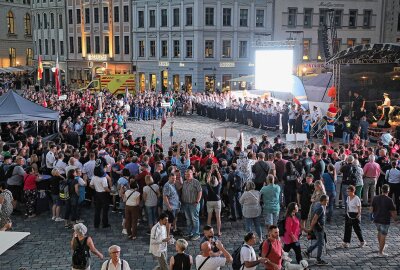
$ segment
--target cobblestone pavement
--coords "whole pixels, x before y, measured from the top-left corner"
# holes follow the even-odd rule
[[[63,222],[55,222],[50,219],[50,213],[48,212],[28,220],[21,216],[13,216],[14,230],[30,232],[29,236],[0,256],[0,270],[37,269],[70,269],[70,263],[72,254],[69,247],[69,242],[72,236],[72,230],[64,228]],[[362,222],[364,236],[368,246],[361,249],[357,247],[358,242],[354,233],[351,247],[347,249],[341,249],[335,248],[340,245],[344,230],[343,209],[336,209],[332,223],[327,226],[328,243],[327,254],[322,256],[331,264],[321,267],[311,265],[311,269],[400,269],[400,256],[399,246],[400,234],[398,225],[391,226],[387,242],[388,246],[387,251],[390,256],[386,258],[377,257],[376,231],[374,225],[368,219],[365,208]],[[149,236],[145,234],[147,227],[143,222],[139,228],[138,238],[134,241],[128,239],[121,234],[121,215],[116,213],[109,212],[111,228],[103,229],[93,229],[93,209],[84,209],[82,217],[87,221],[89,235],[93,237],[96,247],[107,257],[107,248],[114,243],[122,247],[122,257],[129,262],[132,269],[151,270],[157,264],[148,252]],[[209,137],[210,130],[217,126],[238,127],[238,124],[224,123],[198,117],[177,119],[175,125],[175,140],[194,137],[198,138],[199,143],[203,144]],[[231,222],[224,216],[221,240],[231,253],[239,245],[244,234],[244,221]],[[151,135],[152,123],[146,123],[140,122],[140,134]],[[199,254],[199,240],[190,242],[188,252],[193,255]],[[247,138],[252,134],[262,135],[263,131],[245,128],[245,134]],[[100,269],[102,262],[95,256],[92,260],[92,269]],[[169,124],[166,125],[164,137],[169,139]],[[139,128],[138,123],[128,124],[135,131]],[[169,255],[173,254],[174,246],[169,246]],[[302,247],[308,246],[309,242],[302,240]],[[154,121],[157,129],[160,121]],[[202,218],[201,225],[206,224]],[[255,248],[258,253],[258,247]]]

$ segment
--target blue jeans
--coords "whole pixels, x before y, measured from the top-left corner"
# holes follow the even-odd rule
[[[279,216],[279,212],[270,212],[264,209],[263,212],[263,214],[266,226],[267,225],[275,225],[276,227],[278,220]]]
[[[251,232],[255,231],[260,239],[262,239],[263,238],[261,226],[260,221],[260,217],[257,217],[253,218],[245,218],[245,226],[246,232]]]
[[[350,141],[350,137],[351,133],[343,132],[343,136],[342,140],[343,144],[348,144]]]
[[[152,226],[153,225],[156,223],[157,217],[157,206],[152,207],[150,206],[145,206],[145,208],[148,220],[148,224]]]
[[[185,212],[187,234],[193,236],[199,236],[200,234],[199,230],[200,226],[199,216],[200,204],[196,204],[184,203],[183,206],[184,214]]]
[[[233,219],[242,218],[242,210],[240,202],[239,204],[239,199],[241,195],[240,191],[235,193],[229,193],[229,199],[230,203],[231,215]]]
[[[348,197],[347,193],[347,189],[349,185],[346,185],[342,183],[341,192],[342,190],[342,200],[343,198],[342,205],[343,205],[345,210],[347,211],[347,197]]]
[[[307,251],[310,255],[315,248],[317,248],[317,260],[321,260],[322,252],[324,244],[324,230],[318,231],[314,229],[313,232],[315,234],[316,238],[316,242],[307,249]]]
[[[327,220],[330,220],[332,218],[334,206],[336,194],[336,191],[327,191],[327,194],[329,198],[329,202],[327,208]]]

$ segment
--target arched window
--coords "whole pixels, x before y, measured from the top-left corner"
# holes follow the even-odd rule
[[[7,22],[8,30],[8,34],[13,34],[15,33],[14,29],[15,31],[15,26],[14,15],[12,11],[9,11],[7,15]]]
[[[44,29],[47,29],[48,28],[47,15],[48,14],[44,13],[43,16]]]
[[[26,51],[26,65],[29,66],[33,66],[33,50],[31,48],[27,48]]]
[[[29,13],[26,13],[24,19],[24,25],[25,31],[25,35],[31,35],[31,17]]]

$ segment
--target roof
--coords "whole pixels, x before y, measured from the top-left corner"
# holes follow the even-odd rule
[[[3,94],[0,98],[0,122],[12,122],[23,121],[58,120],[59,118],[59,113],[55,111],[49,109],[30,101],[19,95],[13,90],[9,90],[7,93]]]

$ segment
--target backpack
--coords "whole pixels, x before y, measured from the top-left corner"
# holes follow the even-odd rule
[[[4,181],[5,181],[12,177],[14,169],[17,165],[13,164],[14,165],[10,165],[6,171],[4,173],[4,179],[5,177]],[[4,172],[4,167],[3,170]]]
[[[85,237],[82,244],[80,242],[78,238],[79,237],[76,237],[77,247],[74,249],[72,257],[72,263],[74,268],[82,269],[86,269],[89,255],[88,252],[86,243],[88,237]]]
[[[352,165],[351,164],[349,172],[348,181],[349,181],[351,185],[355,185],[356,184],[357,176],[357,170],[356,166]]]
[[[61,200],[66,200],[70,199],[70,189],[69,184],[67,180],[64,180],[60,182],[59,187],[59,196]]]
[[[243,179],[236,173],[234,173],[233,178],[234,178],[233,181],[233,187],[236,192],[241,192],[243,191],[244,183]]]
[[[279,236],[283,236],[285,232],[286,218],[287,217],[285,217],[281,219],[277,222],[277,226],[279,230]]]
[[[240,255],[242,247],[250,248],[245,244],[243,244],[235,250],[232,255],[233,260],[232,263],[232,269],[235,270],[242,270],[244,268],[244,264],[241,263],[241,257]]]
[[[4,169],[5,165],[6,164],[2,164],[0,167],[0,182],[5,182],[7,180],[5,176],[6,172],[5,167]]]
[[[272,243],[267,239],[263,241],[259,246],[259,255],[261,258],[262,254],[262,248],[265,241],[269,242],[268,243],[268,251],[265,257],[266,258],[268,258],[268,256],[270,253],[272,249]]]

